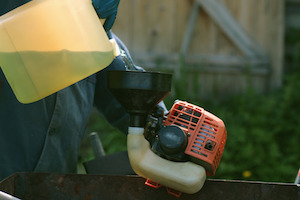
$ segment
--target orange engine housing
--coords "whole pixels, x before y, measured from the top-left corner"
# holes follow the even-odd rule
[[[163,121],[165,126],[174,125],[179,126],[186,134],[188,138],[188,144],[185,153],[191,157],[191,161],[204,167],[206,170],[208,176],[213,176],[215,173],[221,159],[224,149],[227,137],[227,134],[225,126],[222,120],[210,113],[206,111],[202,108],[189,103],[184,101],[176,101],[172,107],[167,118]]]

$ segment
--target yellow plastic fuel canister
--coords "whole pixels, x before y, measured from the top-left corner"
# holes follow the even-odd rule
[[[66,87],[71,85],[99,71],[109,65],[118,53],[118,49],[115,42],[109,40],[97,15],[92,5],[91,0],[33,0],[5,14],[0,17],[0,65],[12,89],[18,100],[22,103],[29,103],[37,101]]]

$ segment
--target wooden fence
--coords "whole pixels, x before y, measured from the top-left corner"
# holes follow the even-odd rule
[[[136,64],[152,70],[172,71],[176,78],[188,85],[189,92],[200,98],[213,97],[220,97],[241,93],[247,88],[253,88],[258,92],[262,93],[281,86],[283,66],[284,38],[284,0],[121,0],[118,15],[113,30],[127,46]]]

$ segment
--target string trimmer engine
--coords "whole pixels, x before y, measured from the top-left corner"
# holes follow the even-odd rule
[[[189,161],[203,166],[206,170],[207,175],[212,176],[214,175],[222,156],[226,141],[227,136],[225,126],[222,120],[210,113],[206,111],[202,108],[187,102],[176,100],[168,114],[164,115],[162,109],[158,108],[149,116],[145,134],[146,139],[150,142],[152,149],[157,155],[166,159],[179,162]]]
[[[156,187],[164,186],[173,191],[181,191],[175,195],[177,196],[182,192],[189,194],[193,194],[199,191],[204,184],[207,175],[214,175],[221,158],[224,148],[226,140],[226,131],[223,121],[210,113],[199,107],[183,101],[176,101],[169,112],[161,106],[160,102],[170,93],[172,76],[170,74],[150,72],[132,71],[110,71],[108,74],[108,87],[112,93],[130,115],[130,121],[128,130],[127,143],[128,156],[132,167],[136,174],[147,179],[146,184]]]

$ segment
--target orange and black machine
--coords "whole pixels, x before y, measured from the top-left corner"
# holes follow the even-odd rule
[[[130,126],[128,130],[127,148],[131,165],[134,171],[139,175],[147,179],[146,184],[155,188],[166,186],[169,193],[178,196],[183,192],[191,194],[199,191],[202,187],[206,178],[206,175],[210,176],[214,175],[221,159],[224,149],[227,137],[226,129],[222,120],[200,107],[184,101],[176,100],[171,108],[168,112],[160,106],[159,102],[169,94],[171,87],[171,75],[163,73],[131,71],[113,71],[109,73],[109,80],[108,85],[111,92],[127,110],[130,115]]]
[[[163,148],[162,152],[166,152],[175,151],[175,158],[169,157],[166,155],[167,159],[177,161],[190,160],[193,162],[203,166],[206,170],[207,175],[212,176],[214,175],[221,159],[225,145],[227,136],[225,126],[222,120],[202,108],[187,102],[176,100],[166,119],[163,120],[164,129],[163,127],[158,133],[159,137],[156,137],[159,142],[161,148]],[[173,132],[163,131],[171,126],[176,126],[174,128],[178,130]],[[176,155],[181,154],[183,155],[176,159]],[[168,147],[170,142],[171,144],[171,148]],[[156,151],[160,154],[160,150]],[[164,156],[164,153],[161,154]]]

